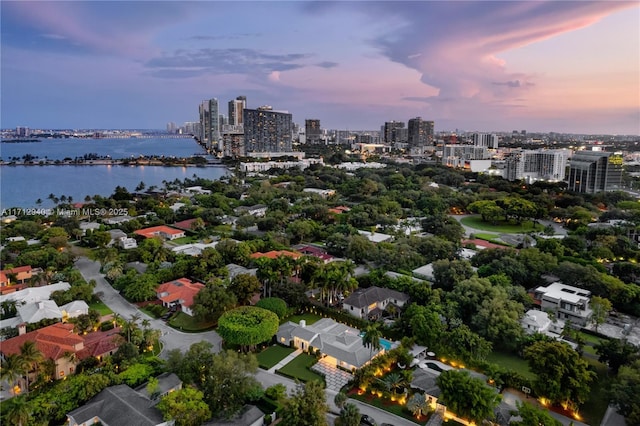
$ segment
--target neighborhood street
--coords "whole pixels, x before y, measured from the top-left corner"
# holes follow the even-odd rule
[[[212,343],[215,351],[221,350],[222,338],[214,331],[198,333],[186,333],[180,332],[168,326],[161,320],[152,318],[122,297],[106,280],[100,270],[100,263],[80,256],[74,264],[86,281],[95,280],[96,284],[94,293],[100,295],[100,299],[113,311],[125,319],[129,319],[133,315],[138,314],[143,318],[149,319],[152,328],[160,330],[162,334],[161,340],[163,345],[161,357],[166,356],[167,352],[175,348],[185,351],[189,348],[191,344],[205,340]],[[357,405],[362,414],[366,414],[375,419],[378,424],[387,423],[396,426],[415,426],[415,423],[372,406],[351,399],[348,401]],[[291,393],[297,388],[294,380],[260,369],[256,374],[257,380],[266,388],[278,383],[284,384]],[[336,392],[331,390],[327,390],[327,400],[331,412],[335,413],[339,411],[333,402]],[[331,419],[336,416],[327,416]]]

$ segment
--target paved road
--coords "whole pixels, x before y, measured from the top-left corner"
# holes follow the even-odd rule
[[[222,339],[215,331],[211,331],[199,333],[186,333],[178,331],[168,326],[164,321],[152,318],[122,297],[105,279],[103,275],[100,271],[100,264],[85,257],[79,257],[75,265],[87,282],[93,279],[97,283],[93,293],[99,294],[102,301],[113,311],[125,319],[129,319],[133,314],[139,314],[141,318],[150,320],[151,327],[162,332],[161,340],[163,347],[160,357],[166,356],[167,352],[173,349],[179,349],[184,352],[194,343],[202,341],[208,341],[213,344],[215,350],[219,351],[221,348]]]

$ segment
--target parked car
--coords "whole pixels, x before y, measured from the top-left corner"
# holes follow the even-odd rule
[[[375,420],[369,416],[367,415],[363,415],[361,416],[360,425],[365,426],[377,426],[377,424]]]

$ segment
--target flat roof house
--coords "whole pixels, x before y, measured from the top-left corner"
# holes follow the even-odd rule
[[[564,320],[569,320],[573,323],[585,326],[591,317],[592,311],[589,305],[591,295],[590,291],[564,284],[559,282],[556,282],[547,286],[541,286],[536,288],[533,293],[534,301],[543,311],[550,310],[556,313],[557,318]]]

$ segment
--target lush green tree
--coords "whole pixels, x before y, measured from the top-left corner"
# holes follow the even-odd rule
[[[20,347],[20,356],[26,367],[25,379],[27,394],[29,391],[29,372],[30,372],[38,368],[39,364],[44,361],[44,356],[37,346],[34,341],[25,341]]]
[[[13,392],[16,383],[20,378],[28,373],[29,366],[19,354],[9,354],[0,358],[0,377],[8,382]]]
[[[285,385],[281,383],[276,384],[271,386],[267,388],[264,392],[265,396],[275,401],[280,401],[284,400],[287,396],[287,389]]]
[[[329,407],[326,401],[326,395],[322,383],[318,381],[310,381],[303,385],[300,385],[294,394],[285,401],[282,419],[280,424],[284,426],[327,426],[326,416]]]
[[[542,425],[547,426],[562,426],[562,423],[554,418],[548,411],[537,407],[530,403],[526,402],[517,402],[518,416],[522,419],[511,423],[511,425],[524,426],[538,426]]]
[[[380,323],[375,322],[371,324],[365,328],[364,333],[362,337],[363,345],[370,349],[370,353],[372,357],[374,351],[379,351],[381,348],[380,338],[382,337],[382,333],[380,329]]]
[[[442,343],[446,352],[451,356],[455,357],[459,356],[464,360],[469,362],[476,361],[483,361],[491,351],[492,347],[491,343],[472,331],[464,323],[443,334],[444,336]]]
[[[407,409],[411,411],[414,416],[420,416],[428,413],[429,409],[429,405],[427,401],[426,395],[416,392],[408,399],[406,405]]]
[[[33,413],[33,405],[27,400],[26,396],[17,396],[7,401],[3,402],[3,414],[5,419],[9,424],[17,426],[26,426],[32,424],[33,420],[32,411]]]
[[[412,303],[405,311],[402,317],[404,322],[408,324],[413,336],[419,344],[432,348],[437,347],[440,343],[442,336],[445,331],[445,326],[442,321],[439,312],[431,306],[425,306]]]
[[[287,307],[286,303],[283,299],[274,297],[260,299],[255,305],[257,307],[262,308],[270,311],[276,314],[280,320],[285,318],[287,314]]]
[[[448,291],[453,290],[459,282],[471,278],[474,274],[471,264],[465,260],[454,260],[442,259],[433,263],[434,287]]]
[[[121,381],[130,386],[135,387],[140,384],[144,382],[154,373],[154,369],[151,365],[143,363],[135,363],[127,366],[125,370],[118,374]]]
[[[334,400],[335,405],[340,409],[342,409],[345,405],[348,399],[348,395],[345,392],[341,391],[335,395]]]
[[[463,418],[470,419],[478,424],[487,419],[493,418],[494,410],[500,402],[500,395],[493,389],[489,387],[480,379],[470,377],[468,372],[456,370],[448,370],[441,373],[435,381],[441,391],[439,402],[446,406],[448,410]]]
[[[495,200],[482,200],[471,203],[467,206],[468,210],[474,213],[480,214],[483,222],[489,222],[494,224],[501,220],[505,217],[505,210],[501,207],[497,205]]]
[[[525,349],[524,355],[528,362],[533,373],[537,375],[537,379],[534,385],[534,389],[538,395],[544,395],[554,403],[566,403],[573,407],[584,402],[590,391],[590,384],[595,378],[596,374],[591,369],[588,363],[574,350],[568,344],[556,341],[538,341]]]
[[[599,326],[605,322],[609,314],[612,309],[612,304],[608,299],[601,297],[597,296],[593,296],[590,301],[590,305],[592,310],[590,321],[595,325],[595,331],[597,332]]]
[[[268,341],[276,334],[279,324],[279,317],[274,313],[265,309],[253,306],[243,306],[226,312],[219,318],[218,325],[218,332],[227,344],[239,345],[246,352],[260,343]]]
[[[204,401],[204,396],[202,392],[192,387],[185,387],[181,389],[167,394],[156,407],[163,413],[164,420],[175,420],[175,426],[185,426],[200,425],[211,418],[211,412],[208,405]]]
[[[147,301],[156,298],[156,290],[158,283],[157,279],[153,274],[145,273],[146,274],[139,275],[133,282],[123,289],[122,293],[129,301],[138,302]]]
[[[204,321],[217,321],[223,313],[231,309],[237,304],[237,300],[235,294],[227,289],[218,282],[209,283],[209,284],[198,292],[194,298],[193,308],[194,316],[198,319]]]
[[[335,423],[336,426],[359,426],[361,421],[361,415],[359,409],[355,404],[351,403],[347,403],[342,407],[338,418],[336,418]]]
[[[259,280],[254,276],[250,274],[237,274],[231,281],[227,289],[234,294],[238,302],[243,305],[248,304],[252,297],[259,292],[261,285]]]
[[[631,363],[631,361],[640,357],[639,349],[634,345],[622,340],[616,339],[606,339],[600,341],[595,347],[596,352],[599,356],[599,361],[607,364],[616,375],[620,367],[627,364]]]
[[[640,360],[637,360],[630,365],[621,366],[617,377],[611,387],[611,395],[613,403],[617,406],[618,412],[626,418],[627,424],[634,425],[640,424],[640,400],[637,395],[640,395]]]

